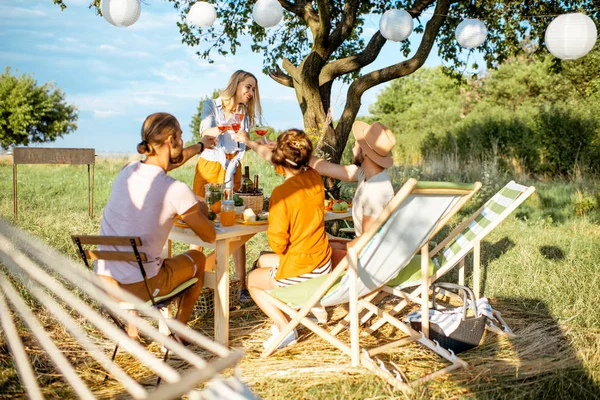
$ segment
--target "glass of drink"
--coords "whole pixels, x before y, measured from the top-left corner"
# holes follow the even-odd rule
[[[246,106],[242,103],[241,103],[236,106],[236,110],[232,117],[233,121],[231,125],[233,130],[237,135],[237,133],[241,127],[241,125],[244,119],[246,112]],[[239,150],[240,148],[240,144],[238,141],[237,146]]]
[[[228,118],[227,118],[222,114],[220,114],[217,118],[217,127],[219,131],[220,134],[222,134],[226,131],[230,129],[232,129],[231,123]]]
[[[266,137],[266,135],[268,131],[268,125],[265,120],[262,116],[258,116],[256,125],[254,126],[254,130],[257,135],[262,136],[265,144],[269,143]]]
[[[205,185],[205,195],[206,203],[210,211],[218,215],[221,211],[221,205],[224,198],[224,184],[213,184],[209,183]]]

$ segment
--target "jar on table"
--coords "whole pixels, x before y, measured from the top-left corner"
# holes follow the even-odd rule
[[[221,209],[220,218],[222,226],[233,226],[235,223],[235,205],[233,200],[223,200],[222,202]]]

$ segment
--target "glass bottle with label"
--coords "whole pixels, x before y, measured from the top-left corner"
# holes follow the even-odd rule
[[[245,165],[244,170],[244,177],[243,177],[241,186],[240,191],[242,193],[253,193],[254,191],[254,185],[251,179],[250,178],[249,167]]]

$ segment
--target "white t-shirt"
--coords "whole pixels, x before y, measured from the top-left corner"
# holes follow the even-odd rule
[[[354,177],[358,183],[354,197],[352,207],[352,213],[356,237],[362,234],[362,226],[363,216],[378,217],[388,204],[394,198],[394,191],[389,177],[386,170],[383,171],[367,180],[365,180],[365,175],[363,169],[359,167]]]
[[[100,235],[113,236],[140,236],[142,243],[138,251],[146,253],[148,260],[144,265],[148,279],[154,277],[158,272],[162,264],[161,254],[173,224],[175,215],[184,213],[197,203],[196,196],[186,184],[168,176],[162,168],[137,161],[125,166],[118,175],[113,184],[111,194],[103,213],[100,230]],[[121,283],[126,284],[141,282],[143,278],[136,262],[97,260],[95,268],[96,274],[110,276]],[[100,250],[114,251],[119,249],[132,251],[131,247],[99,246]]]

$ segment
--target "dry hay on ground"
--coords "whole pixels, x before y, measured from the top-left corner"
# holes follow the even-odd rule
[[[551,317],[527,314],[517,304],[492,302],[519,336],[511,340],[487,332],[482,346],[460,355],[469,365],[469,369],[461,369],[433,381],[425,388],[417,388],[408,398],[453,398],[467,396],[503,397],[500,393],[507,390],[531,396],[544,389],[545,381],[562,372],[575,371],[585,375],[581,359],[574,347],[573,336],[562,327],[554,323]],[[242,349],[247,353],[239,364],[244,380],[260,397],[285,399],[304,398],[406,398],[404,394],[392,391],[390,386],[364,369],[351,367],[349,358],[332,346],[302,326],[299,330],[299,344],[260,359],[263,341],[269,336],[269,323],[256,305],[231,312],[231,345]],[[53,325],[51,331],[57,344],[77,367],[84,380],[100,398],[117,398],[125,396],[120,386],[113,379],[103,383],[103,371],[59,326]],[[411,379],[446,365],[438,356],[418,345],[412,344],[377,357],[385,361],[388,365],[395,364]],[[29,335],[23,335],[24,340],[34,361],[45,394],[49,397],[68,397],[69,390],[50,364],[37,344]],[[120,350],[116,361],[137,380],[149,386],[155,383],[155,376],[126,353]],[[11,397],[20,392],[15,376],[5,370],[0,376],[0,387],[11,390]],[[397,332],[387,324],[382,334],[361,338],[361,343],[369,345],[387,341],[387,336],[398,336]],[[213,319],[209,316],[203,316],[192,321],[192,326],[202,333],[211,336],[213,331]],[[97,336],[96,341],[109,353],[113,348],[114,343]],[[333,310],[332,320],[336,320],[344,316],[345,306],[340,306]],[[585,336],[591,341],[600,339],[600,332],[586,332]],[[159,358],[162,354],[159,345],[153,343],[148,346]],[[0,354],[0,366],[10,366],[9,356]],[[185,363],[171,358],[170,363],[177,368],[185,368]],[[347,341],[348,336],[345,331],[340,336]],[[94,330],[89,328],[90,335],[95,336]],[[0,348],[5,348],[4,344],[0,338]],[[599,361],[591,358],[587,364]],[[598,357],[597,353],[591,353],[590,357]]]

